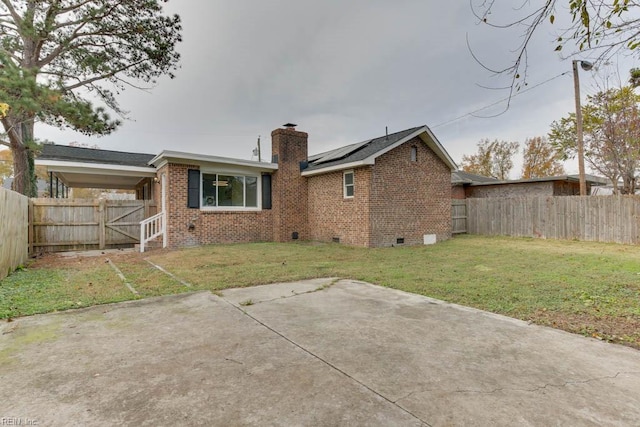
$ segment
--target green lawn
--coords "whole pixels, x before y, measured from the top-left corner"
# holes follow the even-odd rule
[[[188,288],[150,266],[138,254],[111,258],[140,294],[135,297],[102,259],[52,267],[52,262],[42,266],[39,261],[0,282],[0,317],[4,318],[95,304],[201,289],[215,290],[318,277],[339,277],[356,279],[490,311],[640,348],[640,249],[632,246],[499,237],[460,236],[445,242],[430,246],[371,249],[346,247],[341,245],[305,243],[285,244],[269,243],[207,246],[189,249],[148,253],[144,256],[194,286]]]

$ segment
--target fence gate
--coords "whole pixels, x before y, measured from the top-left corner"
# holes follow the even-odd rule
[[[30,249],[32,253],[131,247],[139,241],[140,221],[156,213],[156,207],[153,201],[134,200],[74,199],[41,199],[31,199],[30,206]]]
[[[467,207],[466,200],[460,200],[452,199],[452,233],[454,234],[467,233]]]

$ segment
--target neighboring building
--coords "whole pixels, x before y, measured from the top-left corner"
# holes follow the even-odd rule
[[[465,189],[473,184],[488,183],[497,183],[501,181],[491,177],[487,177],[467,172],[461,170],[457,170],[451,173],[452,199],[463,199],[467,198]]]
[[[372,247],[440,241],[451,237],[451,172],[457,166],[427,126],[422,126],[372,139],[313,156],[307,154],[308,134],[290,128],[272,131],[272,163],[267,163],[164,150],[156,156],[72,147],[45,149],[35,163],[47,166],[49,171],[70,187],[83,186],[82,182],[91,182],[91,187],[110,188],[97,183],[105,180],[124,189],[138,189],[138,198],[153,198],[161,211],[166,212],[168,245],[172,247],[235,242],[313,240]],[[78,153],[82,158],[69,150],[89,150]]]
[[[502,198],[530,196],[571,196],[580,194],[579,176],[570,175],[503,181],[467,173],[462,171],[455,171],[452,175],[452,198],[456,199],[471,198]],[[587,186],[587,193],[591,194],[592,187],[603,185],[607,182],[604,178],[589,175],[586,180]]]
[[[37,182],[36,182],[38,197],[48,197],[49,191],[49,186],[48,182],[42,179],[37,179]],[[11,190],[12,188],[14,178],[9,177],[4,179],[2,186],[3,188]]]

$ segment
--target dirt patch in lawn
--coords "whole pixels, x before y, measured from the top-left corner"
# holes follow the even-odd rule
[[[136,251],[128,250],[109,250],[107,251],[92,251],[84,253],[80,252],[68,253],[48,253],[40,254],[29,263],[28,268],[41,269],[48,269],[77,267],[83,269],[105,263],[107,258],[114,260],[134,260],[138,259],[142,260],[146,254],[142,254]]]
[[[537,324],[548,326],[574,333],[580,334],[609,342],[621,344],[640,349],[640,316],[614,317],[609,316],[597,317],[590,315],[581,313],[571,314],[539,310],[531,316],[531,321]]]

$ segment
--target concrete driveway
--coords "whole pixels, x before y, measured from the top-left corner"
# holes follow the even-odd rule
[[[640,355],[638,351],[411,294],[348,280],[319,280],[224,291],[222,297],[200,292],[19,319],[0,325],[0,425],[120,425],[218,425],[222,426],[277,425],[335,426],[339,425],[420,426],[479,425],[593,426],[638,425],[640,418]]]

